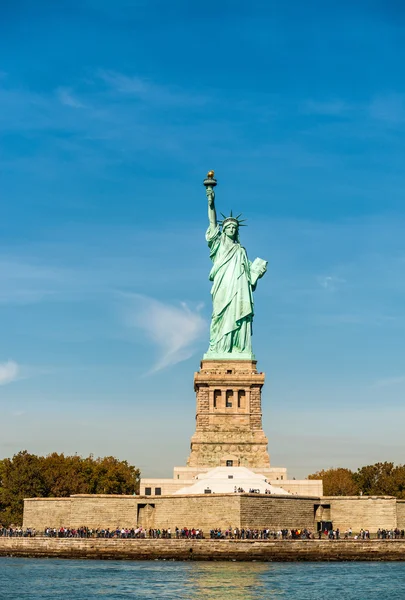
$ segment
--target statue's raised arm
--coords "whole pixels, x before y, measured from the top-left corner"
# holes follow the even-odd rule
[[[213,263],[209,278],[213,283],[211,291],[213,304],[213,311],[211,323],[209,351],[205,354],[204,359],[239,359],[250,360],[254,359],[251,343],[253,312],[253,292],[256,288],[257,282],[266,272],[267,262],[257,258],[252,264],[248,259],[245,248],[241,246],[239,238],[239,228],[244,225],[239,215],[235,217],[231,213],[229,217],[223,215],[224,219],[218,222],[215,206],[215,198],[214,187],[218,184],[214,178],[214,172],[210,171],[204,181],[208,203],[209,226],[206,234],[206,238],[210,251],[210,257]]]
[[[204,182],[206,189],[206,194],[208,201],[208,214],[209,222],[212,227],[216,227],[217,223],[217,218],[215,204],[215,193],[213,188],[215,187],[217,182],[214,178],[214,171],[209,171],[206,179]]]
[[[213,189],[208,189],[207,188],[206,193],[208,200],[208,214],[209,222],[211,226],[216,227],[217,223],[217,218],[215,204],[215,193]]]

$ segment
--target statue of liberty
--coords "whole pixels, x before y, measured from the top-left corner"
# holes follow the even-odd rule
[[[204,183],[208,200],[208,208],[209,226],[206,233],[206,238],[210,251],[210,257],[213,263],[209,278],[213,283],[211,291],[213,306],[213,310],[210,331],[210,343],[208,352],[204,355],[204,359],[254,359],[251,341],[254,311],[253,292],[256,287],[258,279],[263,276],[267,268],[267,261],[257,258],[253,263],[249,261],[244,247],[240,245],[239,234],[239,229],[242,225],[241,214],[233,218],[232,213],[222,221],[217,220],[214,188],[217,183],[214,177],[214,172],[210,170]]]

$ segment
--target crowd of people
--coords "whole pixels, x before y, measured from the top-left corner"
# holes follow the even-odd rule
[[[397,528],[393,529],[381,529],[379,528],[376,533],[374,537],[378,539],[405,539],[405,530],[403,529],[401,530]],[[352,529],[350,528],[344,532],[343,538],[346,539],[363,540],[367,540],[371,539],[370,531],[367,529],[362,529],[357,533],[353,533]],[[330,539],[341,539],[341,533],[339,528],[318,532],[318,538],[322,540],[322,533]]]
[[[210,539],[313,539],[313,534],[307,529],[290,529],[270,530],[270,529],[230,528],[223,530],[218,528],[210,530]]]
[[[73,528],[59,527],[61,528],[46,528],[43,534],[47,537],[70,538],[98,538],[143,539],[147,538],[152,539],[203,539],[203,533],[201,529],[191,528],[181,528],[176,527],[173,532],[171,528],[164,529],[156,528],[146,529],[142,527],[132,528],[123,528],[119,527],[113,528],[106,528],[94,529],[85,527]]]
[[[401,530],[397,528],[389,530],[387,529],[380,529],[380,527],[377,531],[377,538],[380,539],[404,539],[405,537],[405,530],[401,528]]]
[[[35,528],[25,528],[12,526],[8,527],[4,527],[0,524],[0,537],[36,537],[36,532]]]
[[[173,528],[149,528],[137,527],[95,528],[81,527],[77,528],[65,527],[54,528],[48,527],[42,532],[37,532],[35,528],[9,527],[0,526],[0,537],[29,537],[42,536],[56,538],[97,538],[142,539],[206,539],[202,529],[193,527]],[[216,540],[221,539],[232,539],[289,540],[322,539],[337,540],[341,539],[366,540],[371,539],[370,530],[361,528],[358,533],[354,533],[350,527],[342,535],[339,528],[327,530],[319,530],[316,534],[306,528],[286,529],[271,530],[267,528],[262,529],[236,528],[230,527],[226,529],[218,528],[210,529],[208,539]],[[379,528],[372,537],[386,540],[405,539],[405,529],[393,529]]]
[[[234,493],[245,493],[245,492],[244,488],[235,486],[234,489]],[[258,489],[250,488],[248,492],[249,494],[253,494],[255,493],[259,494],[262,493],[260,489]],[[264,494],[271,494],[271,491],[267,489],[265,489]]]

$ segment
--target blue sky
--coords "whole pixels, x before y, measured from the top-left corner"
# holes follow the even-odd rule
[[[251,259],[259,255],[270,263],[256,293],[254,350],[267,381],[263,394],[264,424],[273,466],[287,466],[291,476],[300,477],[321,468],[364,465],[381,460],[404,461],[403,425],[405,416],[405,249],[404,168],[405,146],[405,9],[401,1],[313,2],[141,1],[28,2],[4,2],[0,27],[0,364],[1,458],[24,448],[37,453],[59,452],[118,456],[139,465],[146,476],[170,476],[172,466],[185,464],[194,424],[195,402],[192,377],[207,346],[210,311],[209,259],[204,234],[207,224],[206,201],[202,178],[213,167],[218,179],[217,208],[242,212],[249,222],[241,237]]]

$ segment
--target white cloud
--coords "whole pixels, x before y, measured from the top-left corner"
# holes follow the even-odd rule
[[[27,304],[34,303],[49,298],[54,297],[56,293],[66,286],[69,276],[65,270],[49,266],[42,264],[38,261],[27,261],[25,258],[5,256],[4,259],[0,254],[0,278],[2,285],[0,292],[0,304],[6,304],[10,303],[21,304]]]
[[[334,276],[322,276],[318,277],[318,282],[321,287],[330,291],[336,291],[340,285],[346,282],[344,279]]]
[[[204,105],[208,101],[208,97],[195,93],[189,93],[182,90],[164,85],[160,85],[135,75],[129,76],[118,72],[106,70],[99,70],[97,74],[100,79],[112,90],[120,94],[135,97],[148,104],[169,105],[173,106],[196,105]]]
[[[200,314],[198,309],[194,311],[189,308],[186,303],[182,303],[178,306],[169,305],[148,297],[136,294],[128,297],[132,300],[132,306],[129,311],[127,321],[128,325],[143,330],[149,340],[158,348],[158,358],[150,372],[154,372],[188,359],[194,352],[195,343],[206,329],[206,323]]]
[[[65,88],[60,87],[56,91],[57,96],[60,102],[64,105],[74,108],[84,108],[84,106],[73,94],[69,88]]]
[[[374,383],[372,387],[387,387],[399,385],[405,383],[405,376],[393,376],[395,377],[382,378],[378,380]]]
[[[0,385],[4,385],[12,382],[16,380],[18,376],[19,372],[19,367],[16,362],[12,361],[8,361],[4,363],[0,363]]]
[[[386,95],[380,95],[375,97],[370,104],[369,109],[369,113],[372,118],[392,124],[398,124],[405,121],[405,95],[393,93]]]
[[[101,79],[116,90],[121,93],[140,96],[145,96],[151,89],[151,85],[145,80],[136,76],[128,76],[117,72],[105,70],[100,70],[98,74]]]
[[[303,112],[309,114],[324,115],[335,116],[340,115],[349,110],[350,106],[345,102],[339,99],[334,99],[336,100],[324,101],[308,100],[303,106]]]

